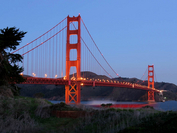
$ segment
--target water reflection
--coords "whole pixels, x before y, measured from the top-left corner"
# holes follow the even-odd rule
[[[174,110],[172,111],[177,111],[177,101],[173,101],[159,102],[154,103],[142,102],[119,102],[108,100],[95,100],[91,101],[81,101],[81,104],[97,107],[101,107],[101,104],[110,104],[111,102],[112,106],[112,107],[117,108],[140,108],[146,106],[150,106],[157,110],[165,111]],[[58,103],[63,102],[65,101],[49,101],[55,104]]]

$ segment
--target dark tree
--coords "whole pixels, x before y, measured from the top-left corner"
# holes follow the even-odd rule
[[[20,31],[14,27],[10,28],[6,27],[8,28],[0,29],[0,86],[3,85],[11,85],[12,87],[12,89],[11,89],[14,94],[17,92],[18,92],[18,88],[14,85],[17,83],[23,82],[24,80],[22,76],[20,74],[23,70],[23,68],[18,66],[17,63],[18,62],[22,62],[22,56],[18,54],[12,54],[10,53],[11,51],[16,49],[16,48],[20,43],[22,40],[22,39],[26,33],[27,32]]]

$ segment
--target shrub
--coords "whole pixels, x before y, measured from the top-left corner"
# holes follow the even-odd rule
[[[103,107],[107,106],[105,104],[101,104],[102,108]]]

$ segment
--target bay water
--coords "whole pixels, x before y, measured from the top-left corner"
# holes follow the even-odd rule
[[[116,105],[122,108],[124,108],[124,106],[129,105],[130,107],[134,105],[148,106],[152,106],[154,109],[164,111],[168,111],[172,110],[173,111],[177,111],[177,101],[173,101],[157,102],[153,103],[143,102],[119,102],[107,100],[94,100],[92,101],[81,101],[81,104],[91,106],[100,106],[101,104],[105,104],[112,103],[112,105]],[[63,101],[54,101],[50,100],[50,102],[54,103],[54,104],[62,102],[65,102]]]

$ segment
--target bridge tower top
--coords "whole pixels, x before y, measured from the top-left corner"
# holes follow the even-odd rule
[[[66,52],[66,79],[69,80],[70,67],[73,66],[77,67],[76,68],[77,73],[77,77],[75,78],[80,79],[81,75],[80,64],[81,64],[81,49],[80,34],[81,34],[80,31],[80,15],[77,17],[69,17],[68,15],[67,20],[67,37]],[[72,49],[76,49],[77,51],[77,60],[71,61],[70,58],[70,50]],[[72,23],[73,22],[78,22],[78,29],[72,30],[70,30],[70,23]],[[70,35],[71,36],[73,35],[77,35],[77,43],[73,44],[70,39]]]
[[[148,89],[150,87],[154,89],[154,65],[148,65]]]

